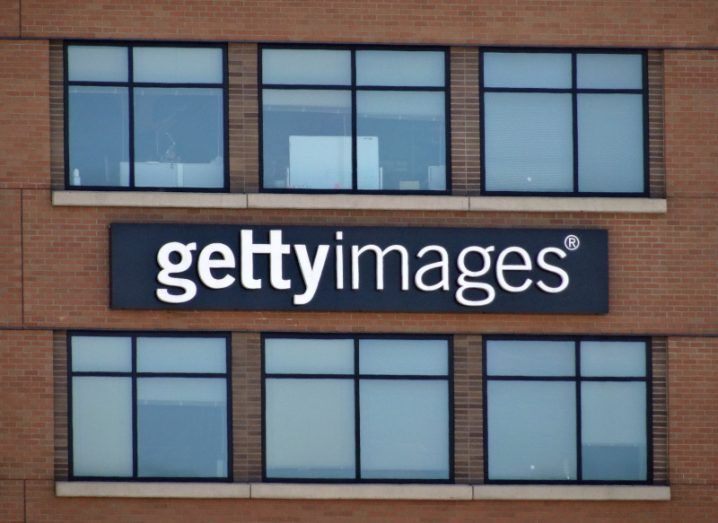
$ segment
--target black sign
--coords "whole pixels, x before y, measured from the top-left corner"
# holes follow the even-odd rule
[[[278,310],[345,311],[556,313],[606,313],[608,309],[607,231],[603,230],[333,227],[210,225],[118,224],[111,225],[111,307],[126,309]]]

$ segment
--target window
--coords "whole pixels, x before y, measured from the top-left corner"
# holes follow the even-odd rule
[[[644,339],[521,339],[487,338],[485,342],[485,409],[486,480],[492,482],[555,482],[646,483],[651,479],[648,410],[650,395],[647,373],[649,362],[648,342]]]
[[[481,99],[482,139],[482,192],[496,194],[516,194],[647,195],[647,127],[645,55],[641,52],[520,50],[497,49],[482,51]]]
[[[74,479],[100,478],[129,479],[182,479],[226,480],[230,478],[229,389],[228,337],[224,336],[181,336],[160,334],[116,335],[77,333],[70,336],[69,348],[71,427],[70,477]]]
[[[451,480],[450,405],[450,353],[447,339],[405,339],[329,337],[318,338],[268,337],[264,339],[264,467],[266,480],[401,481],[447,481]]]
[[[108,45],[91,45],[74,43],[66,46],[66,186],[73,188],[119,188],[193,190],[222,190],[227,188],[225,48],[220,46]]]
[[[346,192],[357,191],[447,192],[447,149],[446,51],[442,50],[391,50],[375,48],[280,48],[265,46],[261,51],[262,158],[263,186],[265,190],[296,190]]]

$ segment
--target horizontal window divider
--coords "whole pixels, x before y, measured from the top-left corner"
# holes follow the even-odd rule
[[[355,87],[357,91],[405,91],[438,92],[442,92],[446,90],[446,88],[442,86],[359,86],[359,85]]]
[[[107,81],[77,81],[69,80],[67,85],[71,87],[74,86],[103,87],[128,87],[131,85],[129,82]]]
[[[515,376],[511,375],[488,375],[487,379],[491,380],[504,381],[518,380],[527,381],[573,381],[577,380],[586,381],[647,381],[647,377],[631,376],[608,376],[606,377],[598,376],[525,376],[519,375]]]
[[[626,213],[665,214],[667,210],[667,199],[640,197],[586,197],[582,195],[544,196],[500,196],[491,194],[470,197],[445,194],[349,194],[263,192],[259,193],[229,193],[216,190],[206,191],[190,190],[178,191],[111,188],[107,190],[90,190],[82,188],[52,192],[52,202],[55,206],[179,208],[271,209],[330,209],[399,210],[493,212],[511,212],[526,213],[541,212]]]
[[[185,378],[226,378],[228,373],[202,373],[180,372],[137,372],[136,374],[138,378],[147,377]]]
[[[72,371],[73,377],[132,377],[132,372],[130,371],[125,372],[103,371]]]
[[[220,83],[169,83],[147,82],[122,82],[90,81],[74,81],[70,80],[68,83],[69,87],[76,86],[99,87],[124,87],[147,88],[209,88],[222,89],[224,86]]]
[[[265,89],[290,90],[345,90],[349,91],[353,89],[351,85],[333,85],[321,84],[317,85],[313,84],[262,84],[260,88]]]
[[[663,485],[515,485],[427,484],[411,483],[401,484],[367,483],[344,484],[336,482],[326,484],[277,482],[253,483],[234,483],[185,481],[167,482],[113,480],[109,481],[97,481],[89,479],[80,481],[59,481],[55,483],[55,496],[60,497],[190,498],[263,499],[361,499],[475,501],[502,500],[574,500],[597,501],[669,501],[671,497],[671,487]]]
[[[268,379],[353,379],[357,376],[354,374],[321,374],[317,373],[313,374],[307,373],[265,373],[264,377]]]
[[[578,94],[634,94],[641,95],[646,92],[641,89],[625,89],[579,88],[574,89],[570,88],[535,88],[513,87],[484,87],[484,92],[513,93],[539,93],[562,94],[570,94],[574,92]]]
[[[513,87],[484,87],[482,91],[487,92],[510,93],[541,93],[564,94],[570,94],[574,91],[570,88],[535,88]]]
[[[170,83],[148,82],[140,82],[134,81],[132,84],[133,87],[142,88],[208,88],[221,89],[225,86],[221,83]]]
[[[323,379],[327,378],[346,379],[352,379],[356,378],[374,380],[449,380],[449,375],[418,375],[414,374],[410,375],[386,374],[321,374],[289,373],[265,373],[265,378],[272,379],[277,379],[281,378],[290,379]]]

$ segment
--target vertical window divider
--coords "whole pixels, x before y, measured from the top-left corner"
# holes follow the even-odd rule
[[[571,71],[572,93],[572,119],[573,141],[573,194],[579,194],[579,169],[578,146],[578,131],[577,108],[577,52],[571,52]]]
[[[580,341],[576,339],[574,342],[575,349],[576,399],[576,444],[577,466],[577,481],[583,481],[582,468],[582,431],[581,408],[581,379],[580,346]]]
[[[358,188],[358,182],[357,133],[357,104],[356,59],[356,50],[352,49],[350,54],[351,74],[351,109],[352,145],[352,190],[356,191]]]
[[[131,338],[131,379],[132,401],[131,407],[132,411],[132,478],[135,479],[138,477],[138,429],[137,388],[137,337],[133,335]]]
[[[353,356],[354,360],[354,401],[355,443],[355,480],[361,480],[361,468],[360,423],[360,392],[359,388],[360,384],[359,375],[359,338],[355,336],[353,342],[354,348],[354,352]]]
[[[134,128],[134,85],[133,62],[133,45],[127,45],[128,59],[128,116],[129,154],[128,158],[129,164],[129,188],[134,189],[135,187],[135,175]],[[134,356],[134,349],[133,351],[133,358]]]

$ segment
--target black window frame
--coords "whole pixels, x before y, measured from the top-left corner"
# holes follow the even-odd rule
[[[262,482],[272,483],[356,484],[369,483],[392,484],[453,484],[455,480],[454,455],[454,403],[453,336],[431,334],[423,335],[381,334],[334,334],[288,333],[261,334],[261,398],[262,464]],[[354,414],[355,478],[287,478],[267,476],[266,410],[266,379],[341,379],[352,380],[354,384]],[[362,379],[401,380],[420,380],[447,381],[448,403],[447,407],[448,421],[447,433],[448,441],[448,479],[419,479],[361,478],[361,444],[360,395],[359,388]],[[447,375],[429,375],[359,374],[359,340],[439,340],[447,342]],[[353,374],[333,374],[267,373],[265,365],[266,339],[346,339],[353,340],[353,356],[354,370]]]
[[[483,335],[482,340],[482,372],[483,422],[484,483],[497,485],[653,485],[653,423],[652,388],[653,384],[652,367],[652,339],[647,336],[599,336],[541,335],[537,336],[523,335]],[[576,455],[577,459],[576,480],[531,480],[489,479],[489,443],[488,410],[489,406],[488,385],[489,380],[499,381],[575,382],[576,386]],[[581,384],[585,382],[642,382],[646,384],[646,480],[584,480],[582,476],[581,395]],[[535,376],[504,375],[490,376],[487,372],[487,342],[496,340],[515,341],[570,341],[574,343],[575,370],[573,376]],[[581,376],[580,357],[581,342],[617,342],[624,341],[645,343],[646,372],[644,377],[630,376]]]
[[[649,158],[648,64],[646,49],[614,48],[565,48],[543,47],[490,47],[479,47],[479,85],[480,167],[481,171],[480,184],[480,195],[485,196],[525,196],[530,197],[539,196],[582,197],[640,197],[649,197],[649,177],[650,173]],[[486,190],[487,173],[486,169],[485,124],[485,92],[503,93],[549,93],[570,94],[572,98],[573,182],[571,191],[524,191]],[[579,94],[640,94],[642,98],[643,120],[643,190],[639,192],[599,192],[579,191],[578,116],[577,100]],[[484,53],[542,53],[570,55],[572,86],[567,88],[485,87],[484,82]],[[577,54],[627,54],[640,55],[642,60],[642,89],[577,88]]]
[[[230,183],[229,132],[228,43],[222,42],[137,41],[92,40],[64,40],[63,45],[63,103],[64,139],[64,185],[66,190],[103,191],[190,192],[213,193],[222,193],[229,192]],[[134,99],[133,88],[205,88],[222,90],[223,124],[223,186],[210,188],[206,187],[135,187],[135,178]],[[128,89],[128,100],[129,186],[71,185],[70,171],[69,122],[69,86],[124,87]],[[197,48],[217,48],[222,52],[222,83],[181,83],[133,82],[133,47]],[[106,81],[70,81],[68,75],[69,64],[68,59],[68,50],[69,46],[109,46],[126,48],[128,53],[128,74],[126,82]]]
[[[224,332],[194,331],[118,331],[72,330],[67,332],[67,407],[68,445],[68,481],[145,482],[190,482],[229,483],[233,482],[233,446],[231,340],[231,334]],[[154,477],[138,476],[137,381],[141,377],[170,378],[193,378],[226,379],[227,409],[226,417],[227,423],[227,477]],[[73,436],[73,377],[113,377],[130,378],[132,394],[132,476],[78,476],[74,474],[73,464],[74,441]],[[142,372],[137,372],[137,341],[139,337],[204,338],[224,339],[226,356],[225,373]],[[132,367],[130,372],[114,371],[72,371],[72,340],[74,336],[122,337],[131,339],[131,361]]]
[[[259,131],[258,143],[259,151],[259,193],[299,194],[377,194],[400,195],[450,195],[452,190],[451,145],[451,116],[450,107],[451,93],[449,48],[445,46],[394,46],[388,45],[298,44],[260,43],[257,50]],[[381,189],[375,190],[357,189],[358,178],[357,169],[357,105],[356,96],[358,91],[407,91],[444,92],[445,157],[446,167],[445,190],[393,190]],[[349,92],[351,97],[352,179],[352,189],[307,189],[273,188],[265,187],[264,170],[263,131],[264,131],[263,94],[264,89],[289,90],[329,90]],[[356,77],[356,51],[425,51],[442,52],[444,56],[444,87],[414,86],[357,86]],[[303,50],[329,50],[350,51],[351,81],[350,85],[312,84],[264,84],[263,76],[262,51],[266,49]]]

